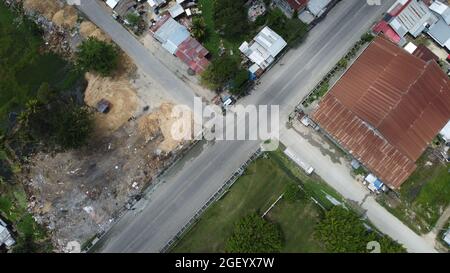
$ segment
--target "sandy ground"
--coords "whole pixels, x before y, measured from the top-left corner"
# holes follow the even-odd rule
[[[92,37],[102,41],[109,41],[111,40],[103,31],[99,29],[96,25],[89,21],[84,21],[80,24],[80,28],[79,30],[82,37],[85,38]]]
[[[56,25],[69,29],[73,29],[76,25],[78,20],[78,11],[72,6],[66,5],[64,8],[58,11],[53,15],[52,20]]]
[[[446,60],[448,56],[448,54],[445,49],[442,48],[438,46],[431,40],[430,39],[430,43],[427,46],[433,53],[441,59],[444,60]]]
[[[25,10],[29,11],[33,11],[38,13],[42,15],[48,19],[51,20],[56,13],[61,9],[63,8],[63,3],[57,0],[24,0],[23,2],[23,6]]]
[[[163,103],[158,109],[158,110],[151,113],[142,117],[139,121],[139,130],[143,135],[146,141],[151,141],[156,136],[161,134],[163,137],[163,141],[158,147],[161,151],[166,153],[175,150],[181,143],[179,138],[172,135],[178,131],[172,129],[178,124],[189,124],[192,126],[193,117],[191,112],[179,119],[179,118],[171,114],[174,107],[174,105],[170,103]]]
[[[114,80],[110,78],[104,78],[87,72],[86,77],[88,82],[88,86],[85,92],[85,103],[94,108],[101,99],[106,99],[112,104],[109,114],[104,114],[96,112],[95,115],[96,134],[109,134],[117,130],[133,116],[137,109],[138,104],[137,100],[138,100],[135,90],[132,88],[130,83],[125,79],[120,79]]]

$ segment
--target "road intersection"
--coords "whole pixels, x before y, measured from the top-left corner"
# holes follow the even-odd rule
[[[112,227],[95,247],[95,251],[106,252],[159,252],[191,218],[196,212],[223,184],[229,177],[261,144],[257,141],[217,141],[203,144],[161,178],[162,182],[136,205],[137,209],[127,213]],[[242,105],[280,105],[281,121],[285,121],[295,106],[322,78],[331,68],[375,21],[395,1],[391,0],[382,1],[382,5],[372,6],[361,0],[344,0],[339,3],[320,24],[315,27],[301,46],[288,52],[279,63],[275,66],[261,79],[261,83],[252,94],[241,101]],[[192,105],[194,93],[183,82],[168,71],[137,41],[124,29],[95,1],[82,1],[80,8],[91,20],[105,31],[136,63],[145,72],[157,80],[177,102],[187,105]],[[310,146],[291,130],[283,127],[281,131],[281,141],[308,160],[318,171],[322,177],[345,197],[358,202],[364,195],[364,189],[352,179],[349,173],[345,174],[342,167],[337,166],[317,150]],[[373,200],[368,200],[362,205],[367,211],[367,216],[379,229],[404,245],[411,252],[435,252],[433,246],[423,238],[417,235]]]

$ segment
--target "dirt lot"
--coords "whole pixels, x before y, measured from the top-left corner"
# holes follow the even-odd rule
[[[52,20],[56,25],[69,29],[73,29],[76,25],[78,20],[78,13],[76,9],[72,6],[67,5],[62,9],[58,11],[53,15]]]
[[[26,168],[25,181],[30,197],[29,209],[34,214],[37,221],[47,227],[58,251],[63,251],[69,241],[77,241],[82,244],[92,238],[97,232],[105,230],[129,201],[134,199],[174,157],[179,149],[184,144],[171,138],[171,129],[176,120],[171,116],[173,105],[160,85],[149,76],[142,73],[124,53],[122,52],[119,70],[111,77],[106,78],[90,73],[85,74],[88,82],[84,100],[87,105],[94,108],[101,99],[107,99],[112,105],[108,114],[94,113],[95,131],[87,147],[80,150],[54,154],[38,153],[30,159],[31,164]],[[82,40],[91,37],[106,41],[112,40],[90,21],[79,22],[78,12],[69,6],[65,6],[58,0],[25,0],[24,5],[27,10],[39,13],[67,31],[76,31]]]
[[[23,6],[25,10],[29,11],[33,11],[42,15],[48,19],[51,20],[56,13],[61,9],[64,7],[63,2],[62,2],[58,0],[24,0],[23,2]]]
[[[95,25],[91,22],[87,21],[83,21],[80,25],[80,29],[79,30],[82,37],[85,38],[92,37],[102,41],[110,41],[111,39],[101,30]]]
[[[158,172],[168,164],[174,155],[171,151],[176,150],[181,143],[170,138],[170,128],[174,121],[171,117],[172,104],[166,102],[160,107],[136,120],[125,121],[126,116],[122,114],[118,115],[110,111],[111,118],[97,119],[97,130],[106,129],[109,133],[103,132],[98,136],[94,137],[89,145],[85,149],[52,155],[42,153],[38,154],[33,158],[28,181],[28,187],[33,194],[32,210],[38,221],[47,226],[58,249],[62,250],[67,243],[71,241],[85,242],[98,232],[107,228],[116,214],[130,199],[139,194],[144,186],[149,184]],[[118,126],[124,120],[124,125],[114,131],[109,125]],[[137,99],[133,101],[125,101],[126,105],[134,107]],[[131,112],[131,108],[125,110]]]
[[[132,88],[130,83],[125,79],[120,79],[114,80],[110,78],[104,78],[87,72],[86,78],[88,82],[88,86],[85,92],[85,103],[94,108],[101,99],[107,99],[112,105],[110,112],[107,114],[103,114],[96,112],[95,115],[96,133],[102,135],[111,133],[120,128],[124,124],[133,116],[137,109],[138,103],[138,99],[135,90]]]
[[[138,194],[144,185],[152,180],[169,156],[161,154],[157,148],[163,140],[159,134],[152,142],[147,142],[136,130],[136,122],[131,122],[111,135],[100,140],[93,140],[86,149],[53,155],[40,153],[34,157],[30,172],[29,186],[35,198],[33,204],[32,209],[37,218],[38,222],[44,223],[50,230],[56,246],[60,250],[70,241],[84,242],[89,239],[100,230],[107,227],[116,212],[124,206],[131,197]]]

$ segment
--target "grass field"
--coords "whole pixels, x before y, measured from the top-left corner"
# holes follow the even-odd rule
[[[0,181],[0,215],[10,223],[16,230],[20,238],[27,236],[31,236],[35,242],[39,242],[39,252],[52,252],[52,246],[48,239],[47,234],[43,227],[39,226],[34,220],[31,214],[27,210],[27,201],[26,194],[23,188],[20,184],[12,185],[8,185],[5,183]]]
[[[40,54],[40,48],[43,43],[40,31],[35,24],[23,18],[19,20],[20,16],[11,12],[1,1],[0,3],[0,132],[5,129],[7,116],[12,111],[19,111],[26,101],[35,96],[37,90],[43,82],[49,83],[51,87],[59,91],[63,91],[72,88],[82,76],[78,73],[74,71],[72,65],[53,54]]]
[[[436,160],[429,160],[429,155],[430,151],[427,151],[417,162],[418,167],[415,171],[402,186],[400,190],[401,203],[388,208],[391,212],[419,233],[425,233],[430,231],[433,227],[446,207],[450,205],[450,164],[444,164]],[[427,165],[427,163],[432,162],[432,165]]]
[[[252,212],[257,212],[262,215],[270,206],[285,190],[289,183],[301,183],[297,175],[305,178],[303,187],[317,199],[329,204],[328,200],[322,196],[330,190],[319,181],[302,174],[297,167],[293,168],[297,174],[292,173],[290,164],[284,165],[288,160],[280,151],[269,153],[267,158],[260,158],[251,164],[244,175],[237,181],[223,198],[211,206],[189,232],[185,234],[172,251],[177,252],[223,252],[226,239],[230,236],[235,222]],[[320,252],[324,251],[321,246],[313,237],[313,230],[315,225],[320,219],[321,209],[309,199],[291,204],[282,199],[267,216],[267,219],[279,225],[281,229],[286,243],[282,252]]]
[[[322,211],[314,204],[310,201],[303,200],[295,203],[290,203],[282,199],[270,212],[267,217],[270,220],[278,224],[283,232],[284,238],[284,244],[283,253],[318,253],[325,252],[325,249],[316,240],[313,235],[315,226],[320,218]]]

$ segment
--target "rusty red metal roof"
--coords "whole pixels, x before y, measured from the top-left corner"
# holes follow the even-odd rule
[[[298,11],[306,6],[308,0],[286,0],[289,5],[293,10]]]
[[[210,63],[208,59],[206,58],[209,53],[207,49],[202,46],[197,40],[192,37],[190,37],[180,44],[176,53],[176,56],[182,60],[185,63],[193,70],[197,73],[202,73],[207,68]]]
[[[429,49],[424,45],[420,44],[421,45],[418,45],[416,49],[412,54],[418,57],[427,62],[433,60],[437,62],[439,61],[439,57],[437,56]]]
[[[415,162],[450,118],[450,82],[447,76],[434,61],[426,62],[419,58],[410,54],[383,38],[377,37],[335,85],[319,104],[319,108],[312,115],[313,119],[356,158],[361,162],[383,181],[393,188],[399,187],[416,168]]]

